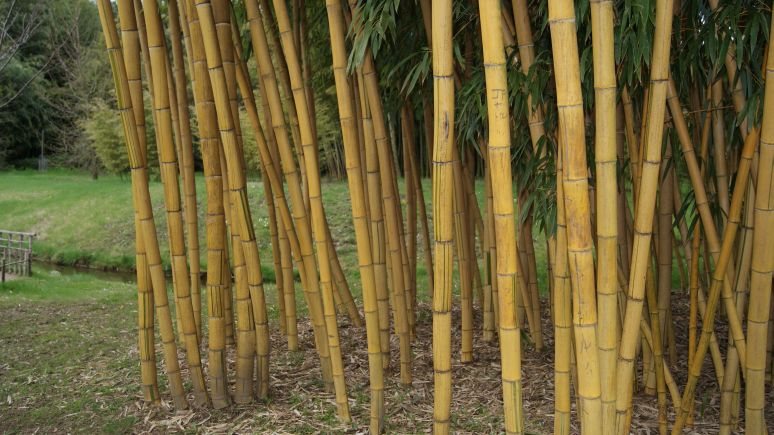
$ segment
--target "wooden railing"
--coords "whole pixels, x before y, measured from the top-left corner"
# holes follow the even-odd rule
[[[32,250],[32,242],[36,235],[35,233],[31,233],[0,230],[0,282],[5,282],[6,278],[6,274],[11,274],[25,276],[29,276],[31,270]]]

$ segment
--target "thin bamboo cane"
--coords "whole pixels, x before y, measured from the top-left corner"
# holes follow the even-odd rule
[[[560,142],[563,149],[563,184],[567,233],[567,251],[573,298],[573,330],[576,342],[576,358],[578,362],[578,374],[579,394],[582,406],[581,423],[582,431],[590,433],[600,433],[602,426],[602,410],[597,335],[597,315],[594,264],[592,252],[591,224],[588,219],[590,208],[585,146],[584,119],[580,86],[579,60],[576,39],[575,13],[572,1],[553,1],[549,2],[549,19],[556,76],[557,100]]]
[[[455,216],[455,244],[460,284],[461,335],[461,350],[460,361],[464,363],[473,362],[473,311],[472,276],[469,255],[469,239],[466,234],[469,230],[468,219],[466,211],[466,198],[462,184],[462,169],[458,151],[455,147],[452,151],[453,190],[454,194],[453,201],[453,208]]]
[[[433,276],[433,265],[429,226],[427,213],[421,181],[421,174],[416,159],[416,148],[413,139],[408,142],[409,148],[407,153],[409,157],[410,170],[413,175],[412,179],[414,183],[412,187],[415,191],[415,195],[418,205],[419,217],[422,229],[421,231],[423,244],[426,273],[428,277],[428,291],[432,291],[433,285],[432,274]],[[413,119],[409,118],[410,125],[413,125]],[[416,268],[413,273],[416,275]]]
[[[483,317],[482,321],[483,335],[483,341],[488,342],[494,341],[495,336],[495,329],[496,323],[494,309],[494,298],[495,294],[494,289],[497,277],[494,263],[495,259],[493,253],[495,248],[494,231],[494,226],[492,214],[492,192],[490,176],[490,171],[485,147],[480,140],[479,144],[485,164],[484,177],[484,195],[485,199],[484,232],[484,248],[482,252],[484,259],[484,267],[486,283],[483,289],[484,295],[482,305]]]
[[[732,251],[740,218],[743,197],[748,183],[743,182],[735,184],[727,225],[724,232],[723,242],[713,275],[711,287],[702,321],[702,331],[693,362],[689,369],[689,374],[683,394],[682,406],[678,414],[672,431],[673,435],[679,434],[685,421],[686,415],[690,409],[687,403],[692,403],[696,385],[703,360],[707,350],[714,326],[715,314],[722,286],[725,279],[726,271]],[[752,158],[760,130],[755,129],[748,134],[744,145],[737,175],[737,180],[746,180],[749,175]],[[750,384],[747,380],[747,394],[749,394]],[[765,357],[765,344],[762,351]],[[752,271],[756,271],[755,264]],[[755,250],[753,246],[753,257]],[[733,312],[736,312],[735,306]]]
[[[248,293],[242,293],[242,287],[237,287],[238,330],[237,363],[237,386],[235,398],[238,402],[250,401],[252,392],[253,351],[257,353],[258,361],[259,397],[264,398],[268,396],[269,371],[268,373],[269,353],[268,320],[267,316],[260,259],[248,204],[245,178],[233,113],[228,80],[221,56],[221,50],[228,52],[232,47],[231,41],[227,44],[220,44],[216,20],[216,16],[222,30],[221,35],[231,40],[230,17],[227,2],[211,4],[209,0],[196,0],[196,8],[205,42],[204,47],[213,90],[221,140],[227,166],[231,199],[234,205],[233,226],[238,226],[240,239],[246,265]],[[254,318],[250,318],[250,307]]]
[[[290,22],[286,4],[281,0],[274,0],[274,8],[284,53],[287,61],[294,100],[298,114],[301,133],[301,142],[304,153],[303,157],[306,165],[313,234],[317,250],[323,311],[327,333],[338,414],[341,420],[348,422],[350,418],[339,340],[339,336],[331,284],[330,255],[325,213],[322,202],[319,169],[316,148],[316,142],[311,125],[313,121],[308,108],[304,91],[302,74],[298,54],[293,48],[292,36],[290,32]]]
[[[234,122],[234,131],[237,159],[244,172],[244,165],[242,137],[238,108],[235,79],[234,46],[231,36],[230,4],[225,0],[212,0],[213,14],[226,84],[231,118]],[[240,242],[241,236],[238,222],[236,207],[233,196],[231,182],[225,150],[221,148],[220,152],[222,169],[224,176],[224,205],[231,236],[233,271],[237,288],[236,293],[244,295],[249,293],[247,274],[247,262],[244,251]],[[234,306],[234,292],[233,287],[227,287],[226,308],[227,343],[233,343],[235,330],[240,328],[234,320],[234,314],[236,310],[250,310],[250,300],[236,296],[236,301],[240,306]],[[242,330],[242,334],[255,334],[250,330]],[[253,343],[256,339],[246,338],[246,335],[242,339]],[[245,395],[240,393],[237,397]]]
[[[726,135],[722,109],[723,87],[722,80],[716,80],[712,86],[712,109],[713,159],[715,170],[715,177],[718,199],[718,203],[722,212],[722,216],[721,221],[724,222],[729,210],[729,180],[726,156]],[[723,225],[719,228],[722,232]]]
[[[367,172],[367,185],[372,246],[376,289],[377,289],[377,303],[380,320],[380,345],[382,349],[382,366],[386,369],[390,361],[390,327],[389,315],[390,311],[388,289],[388,274],[386,262],[386,242],[384,230],[383,205],[381,196],[381,183],[379,173],[379,166],[375,143],[372,119],[361,68],[358,69],[362,107],[362,123],[364,131],[364,152],[366,156]]]
[[[345,34],[341,11],[342,5],[340,0],[327,0],[326,7],[328,16],[333,62],[334,77],[336,84],[338,106],[347,163],[348,184],[352,201],[353,222],[356,233],[359,268],[363,287],[364,309],[366,321],[371,397],[371,412],[370,429],[372,433],[377,434],[381,432],[384,416],[384,393],[382,357],[380,341],[379,317],[372,254],[365,199],[364,185],[361,179],[362,173],[359,166],[361,162],[357,137],[356,122],[352,105],[354,97],[349,86],[346,73],[346,57]]]
[[[300,182],[291,149],[275,76],[269,53],[269,48],[256,0],[246,1],[246,6],[253,44],[270,105],[273,127],[279,150],[283,173],[287,181],[293,207],[293,216],[296,226],[299,250],[293,250],[293,239],[290,233],[291,249],[298,254],[297,262],[303,264],[302,283],[313,326],[316,346],[320,357],[322,375],[326,390],[333,390],[330,353],[317,275],[317,267],[315,263],[312,245],[312,235]],[[288,216],[283,216],[286,228],[290,231]]]
[[[710,210],[706,192],[697,161],[694,149],[690,139],[682,110],[676,95],[677,93],[673,82],[670,78],[667,99],[680,142],[682,151],[694,191],[696,206],[700,215],[711,257],[717,264],[721,245],[716,226]],[[746,346],[741,323],[736,313],[731,286],[733,270],[733,259],[729,259],[727,274],[722,284],[722,294],[724,306],[728,314],[729,324],[740,359],[744,365],[746,351]],[[705,148],[708,137],[704,134],[702,147]],[[709,124],[705,126],[705,132],[708,132]]]
[[[152,80],[154,89],[153,100],[153,108],[156,113],[155,119],[159,142],[157,142],[164,192],[173,274],[173,284],[177,301],[177,310],[180,314],[182,322],[182,336],[186,343],[186,353],[196,404],[203,405],[209,403],[202,367],[190,291],[190,283],[185,250],[184,233],[179,186],[177,176],[178,170],[172,133],[172,124],[167,77],[168,62],[163,30],[156,0],[148,0],[145,6],[145,19],[148,41],[148,48],[153,74]]]
[[[238,56],[240,66],[237,70],[237,81],[245,102],[248,114],[256,131],[256,137],[264,176],[268,178],[272,193],[283,224],[279,237],[281,259],[282,289],[282,296],[285,301],[286,313],[286,330],[289,350],[297,350],[298,344],[298,338],[294,281],[291,255],[295,253],[298,264],[302,263],[298,239],[292,223],[292,219],[277,171],[279,157],[277,155],[276,144],[272,144],[266,141],[261,129],[256,106],[246,70],[247,66]],[[306,281],[305,270],[301,267],[302,284]],[[268,137],[275,137],[271,133]]]
[[[277,75],[279,78],[279,90],[282,96],[281,100],[287,110],[291,136],[294,149],[298,155],[299,163],[299,168],[302,187],[304,194],[304,204],[309,214],[308,194],[308,184],[306,174],[306,169],[304,164],[303,151],[300,140],[300,132],[297,113],[292,94],[286,59],[283,55],[280,39],[273,19],[269,0],[259,0],[263,26],[265,29],[265,34],[269,37],[268,41],[269,56],[274,59],[277,67]],[[278,83],[275,78],[275,85]]]
[[[694,231],[692,242],[692,253],[690,279],[689,312],[688,345],[688,367],[692,365],[695,358],[696,344],[696,339],[698,328],[697,320],[698,314],[699,271],[699,261],[701,237],[701,228],[697,227]],[[689,405],[686,427],[693,427],[694,411],[693,401]]]
[[[755,236],[753,244],[747,334],[750,352],[744,366],[747,373],[745,395],[745,433],[763,433],[766,429],[766,422],[764,414],[765,400],[766,346],[772,284],[772,276],[774,272],[774,253],[771,249],[774,235],[771,230],[774,226],[774,194],[772,190],[772,168],[774,164],[774,124],[771,119],[774,112],[774,47],[770,44],[768,48],[768,57],[765,75],[766,81],[758,166],[758,174],[754,215]],[[769,33],[774,35],[774,26]],[[737,179],[746,180],[738,175]]]
[[[635,232],[627,302],[617,368],[617,390],[616,401],[617,427],[619,435],[628,432],[629,426],[626,417],[631,406],[633,361],[635,346],[638,339],[639,325],[642,316],[643,294],[650,254],[651,236],[661,153],[664,114],[666,107],[667,80],[669,73],[669,55],[671,44],[670,38],[673,15],[673,2],[669,0],[658,0],[656,7],[656,15],[647,112],[647,119],[651,120],[646,124],[644,146],[644,157],[636,203]]]
[[[401,382],[405,385],[411,384],[412,380],[411,369],[412,361],[409,331],[408,308],[406,302],[406,288],[404,279],[402,250],[406,248],[402,236],[402,219],[400,215],[398,199],[396,195],[395,182],[392,170],[395,166],[391,155],[384,115],[373,58],[367,49],[363,65],[363,76],[365,80],[365,90],[368,96],[367,100],[373,122],[374,140],[377,149],[383,208],[386,224],[385,234],[390,261],[389,265],[392,273],[392,282],[396,332],[399,336],[400,352]]]
[[[154,341],[155,341],[152,285],[150,280],[146,250],[142,230],[142,223],[138,211],[139,205],[134,199],[136,268],[138,295],[138,348],[140,356],[141,382],[144,400],[148,402],[160,402],[158,387],[157,372]],[[139,54],[140,49],[133,6],[131,2],[121,2],[118,9],[121,31],[123,53],[124,59],[131,60],[125,63],[133,112],[136,120],[142,116],[142,124],[136,122],[137,126],[137,133],[143,166],[147,166],[147,150],[144,121],[144,105],[143,101]]]
[[[170,40],[172,44],[174,80],[181,136],[180,140],[182,153],[181,160],[183,181],[185,224],[187,228],[186,235],[192,302],[197,333],[201,342],[201,278],[200,255],[196,190],[194,174],[193,143],[191,133],[186,78],[180,34],[181,30],[179,11],[177,0],[169,0],[168,7]]]
[[[666,389],[664,374],[664,364],[662,340],[662,336],[660,329],[659,315],[655,271],[651,262],[648,268],[646,280],[646,296],[650,320],[651,336],[651,346],[653,370],[655,374],[657,397],[659,434],[666,435],[668,429],[667,412]]]
[[[416,289],[416,268],[417,246],[417,200],[414,180],[415,176],[411,167],[411,152],[413,152],[413,143],[409,145],[413,140],[413,131],[411,131],[409,124],[409,119],[413,114],[407,102],[401,107],[400,118],[401,134],[403,150],[402,157],[403,157],[404,189],[406,208],[406,247],[408,259],[410,287],[414,290],[410,303],[414,305]],[[412,327],[412,335],[414,330]]]
[[[554,352],[554,435],[566,435],[570,433],[571,427],[571,398],[570,385],[571,381],[572,327],[572,307],[569,274],[567,260],[567,248],[565,210],[562,178],[563,174],[562,166],[563,154],[561,145],[557,153],[556,168],[556,185],[557,219],[554,277],[554,337],[555,341]]]
[[[164,356],[170,388],[176,409],[185,409],[188,405],[184,393],[177,355],[177,349],[167,297],[164,273],[162,268],[148,188],[147,172],[137,132],[137,128],[131,103],[129,84],[126,73],[126,69],[113,15],[112,7],[108,0],[100,0],[97,4],[114,80],[118,103],[125,135],[132,177],[132,188],[137,208],[136,212],[140,216],[151,278],[153,282],[154,298],[162,340]]]
[[[658,204],[658,217],[657,221],[658,231],[658,236],[655,250],[658,267],[657,274],[657,309],[662,342],[668,341],[668,331],[671,320],[671,303],[673,260],[673,223],[672,219],[674,199],[673,191],[675,187],[672,182],[671,169],[673,167],[671,147],[671,143],[667,142],[666,149],[662,160]]]
[[[499,325],[505,425],[506,434],[523,434],[521,375],[521,335],[514,304],[515,298],[517,266],[518,260],[515,242],[516,236],[511,179],[510,132],[507,83],[505,75],[505,61],[501,27],[501,2],[494,0],[479,1],[486,81],[489,141],[488,156],[493,189],[495,230],[498,256],[497,261],[500,317]],[[451,52],[451,19],[445,34],[437,26],[436,13],[442,5],[434,1],[433,8],[433,52],[438,53],[446,46]],[[436,116],[436,135],[450,128],[443,117]],[[453,90],[452,77],[448,74],[442,84]],[[437,65],[448,69],[435,72],[437,78],[440,72],[448,72],[451,63],[451,55],[448,64]],[[441,141],[435,141],[436,153],[440,154]],[[437,115],[444,114],[439,109],[440,101],[436,101]],[[449,6],[448,13],[450,18],[452,12]]]

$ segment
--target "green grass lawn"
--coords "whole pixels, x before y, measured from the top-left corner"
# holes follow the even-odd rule
[[[132,415],[125,415],[124,410],[135,401],[139,393],[137,381],[139,369],[135,327],[136,309],[136,292],[133,284],[102,280],[88,275],[51,275],[48,271],[35,274],[31,277],[0,284],[0,416],[0,433],[73,433],[123,433],[129,431],[137,419]]]
[[[33,245],[35,258],[42,261],[112,270],[131,270],[134,266],[134,230],[130,180],[126,177],[104,176],[94,181],[86,174],[68,171],[11,171],[0,173],[0,229],[34,232],[39,234]],[[332,181],[322,184],[323,199],[334,243],[353,292],[359,294],[360,283],[357,268],[356,248],[347,181]],[[248,180],[248,189],[253,220],[262,260],[262,267],[266,281],[273,282],[274,275],[268,217],[262,187],[259,180],[254,177]],[[151,180],[150,186],[152,201],[163,259],[168,267],[168,251],[166,219],[163,197],[163,186],[159,181]],[[198,173],[196,179],[199,219],[199,232],[202,266],[206,269],[205,216],[206,206],[203,174]],[[544,292],[546,288],[545,244],[542,236],[536,234],[535,243],[538,268],[538,279]],[[426,297],[426,271],[424,265],[422,243],[418,240],[417,282],[420,297]],[[423,186],[428,213],[432,213],[430,184],[428,179],[423,179]],[[481,180],[475,184],[479,200],[483,200]],[[399,179],[399,188],[403,192],[403,181]],[[431,232],[432,238],[432,216],[430,216]]]

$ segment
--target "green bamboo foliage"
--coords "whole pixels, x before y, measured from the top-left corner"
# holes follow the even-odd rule
[[[177,356],[177,350],[166,290],[165,276],[163,272],[148,188],[147,173],[134,118],[126,69],[114,19],[112,8],[108,0],[102,0],[97,3],[116,89],[117,98],[125,133],[132,177],[132,191],[137,213],[142,223],[142,231],[154,293],[154,297],[161,336],[164,343],[163,350],[170,388],[175,408],[186,409],[188,404],[184,394]]]
[[[506,433],[519,434],[523,432],[520,329],[514,304],[516,293],[517,256],[515,243],[516,231],[514,217],[510,160],[510,127],[508,121],[507,86],[505,74],[505,61],[502,40],[500,2],[492,0],[481,1],[479,5],[481,13],[481,30],[484,52],[489,130],[488,162],[493,189],[493,211],[497,251],[497,271],[499,298],[499,322],[500,348],[502,363],[503,395]],[[434,41],[439,39],[434,20]],[[436,118],[436,131],[444,127]],[[436,153],[440,144],[436,140]]]

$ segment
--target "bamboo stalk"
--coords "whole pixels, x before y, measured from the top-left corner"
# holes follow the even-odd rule
[[[202,368],[190,291],[190,284],[185,249],[183,220],[179,187],[177,178],[178,170],[172,133],[172,123],[166,70],[169,68],[161,20],[155,0],[148,0],[145,10],[145,19],[148,41],[148,49],[153,73],[152,80],[154,89],[153,98],[153,108],[156,113],[155,119],[158,135],[158,148],[161,174],[164,185],[164,196],[167,215],[167,223],[173,272],[173,286],[175,291],[177,306],[182,322],[182,336],[185,341],[187,359],[194,390],[195,402],[201,406],[209,402]]]
[[[384,416],[384,392],[382,357],[380,341],[379,316],[370,238],[365,201],[364,183],[361,179],[362,173],[359,166],[361,162],[356,127],[357,120],[354,116],[352,104],[354,97],[349,86],[346,73],[346,57],[345,34],[341,11],[342,5],[340,0],[327,0],[326,7],[328,16],[333,60],[333,65],[340,122],[342,129],[349,187],[352,204],[353,223],[356,233],[359,268],[363,287],[364,309],[366,320],[366,325],[371,395],[370,431],[375,434],[381,433]]]
[[[689,369],[689,374],[683,394],[682,405],[672,431],[673,435],[679,434],[685,421],[686,415],[690,408],[686,404],[693,401],[693,396],[701,367],[714,327],[715,313],[723,284],[740,220],[742,202],[747,184],[743,182],[735,184],[727,226],[724,232],[723,241],[720,252],[712,278],[712,282],[702,323],[702,331],[693,362]],[[754,153],[760,130],[755,129],[748,134],[744,145],[737,175],[737,180],[746,180],[750,173],[751,160]],[[749,394],[750,386],[748,378],[747,383],[747,394]],[[763,354],[765,359],[765,344],[763,344]],[[753,278],[755,275],[755,265],[753,265]],[[753,261],[755,254],[755,245],[753,251]],[[753,302],[751,293],[751,308]],[[732,312],[736,313],[736,306]],[[748,327],[751,322],[748,318]]]
[[[669,0],[659,0],[656,5],[656,16],[647,110],[647,123],[644,132],[644,159],[642,165],[642,170],[637,172],[641,178],[637,195],[636,212],[634,227],[635,231],[626,309],[617,368],[617,390],[616,401],[617,427],[619,435],[628,432],[629,428],[628,414],[631,407],[633,362],[635,346],[638,339],[639,325],[642,315],[643,295],[650,253],[654,210],[660,163],[664,113],[666,106],[667,82],[669,71],[669,56],[671,45],[670,37],[673,17],[673,2]]]
[[[696,199],[696,207],[700,215],[711,257],[717,264],[721,247],[720,239],[709,205],[705,188],[684,118],[676,93],[674,82],[670,80],[667,100],[673,117],[673,121],[677,131],[683,154],[690,177]],[[729,259],[728,270],[721,287],[723,301],[728,317],[730,327],[740,359],[744,365],[746,351],[746,346],[741,324],[736,312],[730,283],[733,279],[732,275],[734,270],[733,259]],[[705,123],[702,141],[702,148],[707,147],[709,119]],[[706,155],[703,150],[701,155]]]
[[[284,1],[274,0],[274,8],[284,53],[287,61],[294,100],[298,114],[301,136],[301,144],[303,149],[308,181],[308,193],[311,209],[312,233],[316,244],[320,277],[320,287],[322,295],[322,305],[330,352],[332,373],[339,418],[345,422],[350,421],[349,408],[346,391],[337,322],[331,284],[330,256],[326,219],[322,202],[319,169],[316,148],[316,142],[311,125],[312,120],[304,91],[302,74],[298,54],[293,48],[292,34],[290,33],[290,21]]]
[[[268,96],[274,131],[278,145],[283,173],[287,181],[293,207],[293,218],[295,222],[299,245],[297,262],[303,263],[302,284],[314,329],[315,343],[320,357],[322,376],[327,390],[333,390],[333,383],[330,353],[317,274],[312,245],[312,235],[300,182],[291,149],[275,76],[269,55],[269,48],[256,1],[252,0],[246,3],[252,38],[259,67]],[[286,229],[290,230],[288,216],[284,216]],[[293,239],[290,238],[292,250]]]
[[[181,135],[180,139],[182,152],[181,159],[183,182],[185,223],[187,228],[186,235],[192,302],[197,333],[197,337],[201,338],[201,281],[200,252],[198,230],[198,222],[196,192],[194,173],[193,144],[191,134],[186,78],[180,34],[181,30],[179,11],[177,0],[170,0],[168,5],[169,25],[170,40],[172,45],[175,96],[177,103],[178,117]]]
[[[510,130],[508,110],[508,95],[505,68],[504,48],[502,39],[500,2],[495,0],[483,0],[479,2],[481,20],[481,30],[485,65],[489,140],[488,155],[493,192],[493,211],[497,249],[497,262],[500,317],[499,321],[500,347],[501,354],[505,427],[506,433],[513,434],[523,433],[521,378],[521,335],[514,305],[518,257],[515,244],[516,236],[511,179]],[[447,26],[449,34],[442,33],[436,26],[436,12],[440,8],[433,3],[433,31],[434,53],[438,53],[440,48],[451,43],[451,25]],[[440,101],[436,101],[436,137],[440,139],[439,133],[450,127],[438,115],[443,113],[438,108]],[[450,74],[443,84],[454,89]],[[443,142],[436,140],[435,147],[438,155]],[[440,45],[434,45],[447,36]]]
[[[388,290],[388,276],[386,260],[386,239],[384,225],[382,196],[378,157],[376,149],[372,119],[361,68],[358,72],[361,93],[362,111],[362,122],[364,133],[364,152],[366,156],[367,174],[367,184],[370,224],[376,288],[377,292],[377,303],[380,320],[380,344],[382,351],[382,359],[383,367],[388,368],[390,361],[390,323],[389,318],[390,308]]]
[[[745,395],[745,433],[762,433],[766,431],[766,422],[764,414],[765,399],[766,345],[772,285],[772,276],[774,272],[774,253],[771,249],[774,235],[771,230],[774,225],[774,194],[771,189],[772,179],[772,166],[774,166],[774,125],[771,121],[774,101],[774,47],[769,43],[765,78],[766,82],[758,164],[758,173],[754,215],[755,237],[753,242],[747,334],[749,354],[744,366],[747,373]],[[741,173],[742,160],[737,174]],[[774,35],[774,26],[769,33]],[[738,175],[737,179],[746,180]]]
[[[153,284],[154,297],[163,347],[164,356],[172,398],[176,409],[185,409],[188,405],[184,394],[177,356],[177,349],[167,297],[165,279],[161,262],[147,182],[147,168],[144,161],[131,102],[128,79],[111,6],[108,0],[100,0],[97,4],[114,80],[118,103],[125,135],[132,177],[132,189],[136,207],[142,223],[143,234],[151,277]]]
[[[362,68],[368,104],[373,123],[374,139],[378,156],[378,162],[381,187],[381,196],[386,226],[385,234],[390,262],[389,266],[392,273],[392,299],[394,303],[395,329],[399,337],[401,383],[408,386],[412,381],[411,368],[412,364],[411,347],[409,332],[409,312],[406,297],[406,288],[403,267],[403,251],[405,247],[402,232],[402,219],[400,215],[400,208],[394,176],[392,172],[394,166],[387,135],[387,131],[384,114],[374,62],[369,50],[367,50]]]
[[[452,159],[454,143],[454,93],[452,47],[452,2],[448,0],[432,0],[432,34],[434,102],[433,186],[432,203],[433,207],[435,251],[436,265],[434,270],[433,311],[434,420],[433,429],[435,434],[446,434],[450,433],[451,389],[451,318],[453,239],[453,214]]]
[[[160,402],[158,386],[154,341],[155,341],[152,285],[150,280],[146,250],[143,238],[141,217],[138,212],[139,205],[134,199],[136,268],[138,295],[138,348],[140,356],[141,382],[144,400],[148,402]],[[140,66],[140,50],[133,4],[129,2],[122,2],[117,5],[121,27],[121,39],[124,59],[132,59],[125,63],[132,107],[135,119],[142,118],[142,122],[136,122],[137,133],[143,166],[147,166],[147,150],[144,120],[144,107]]]
[[[578,362],[578,373],[579,395],[582,407],[581,424],[583,432],[600,433],[602,426],[602,410],[597,335],[597,315],[594,265],[592,249],[588,179],[586,163],[584,118],[580,85],[579,60],[576,39],[575,12],[572,1],[549,1],[549,19],[556,76],[557,100],[560,143],[563,149],[563,188],[567,226],[567,251],[573,298],[573,328],[576,344],[576,358]]]
[[[570,390],[571,378],[572,330],[572,307],[569,274],[567,260],[567,243],[565,210],[562,178],[563,174],[563,153],[560,145],[557,155],[556,168],[556,184],[557,220],[554,274],[554,297],[553,301],[554,317],[554,389],[555,393],[554,404],[554,435],[566,435],[570,433],[571,427],[571,394]]]
[[[615,380],[618,337],[617,271],[618,225],[617,207],[608,206],[617,202],[618,187],[617,182],[616,84],[614,50],[614,6],[612,0],[597,0],[591,2],[591,15],[595,100],[595,156],[597,183],[596,198],[597,213],[596,232],[598,265],[597,270],[598,313],[600,323],[605,327],[598,330],[598,337],[602,410],[602,427],[605,434],[615,433],[615,406],[616,384]]]

